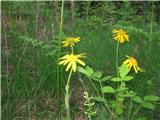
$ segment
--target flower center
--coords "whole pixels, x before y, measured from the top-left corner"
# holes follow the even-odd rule
[[[123,36],[126,34],[123,30],[120,30],[119,33],[122,37]]]
[[[76,61],[77,58],[78,57],[72,54],[70,56],[70,61],[72,62]]]
[[[132,64],[135,65],[137,65],[138,64],[136,60],[133,58],[130,59]]]

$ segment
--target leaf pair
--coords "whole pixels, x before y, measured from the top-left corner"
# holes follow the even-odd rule
[[[155,102],[160,101],[160,97],[159,97],[155,95],[148,95],[144,97],[142,101],[142,98],[140,96],[136,96],[133,98],[132,98],[134,102],[141,104],[141,106],[148,109],[153,110],[155,109],[155,104],[152,102]]]

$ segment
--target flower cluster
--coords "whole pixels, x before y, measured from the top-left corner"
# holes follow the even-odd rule
[[[63,47],[74,46],[75,44],[76,43],[80,41],[80,37],[74,37],[76,38],[72,37],[68,37],[70,38],[66,38],[62,43],[63,43]]]
[[[77,55],[73,53],[73,50],[71,54],[64,55],[64,56],[60,58],[61,62],[60,60],[59,65],[63,65],[61,64],[65,65],[63,66],[67,65],[66,70],[67,72],[69,69],[74,71],[75,73],[77,68],[77,63],[82,64],[80,65],[85,66],[85,64],[80,58],[86,57],[83,55],[85,54],[77,54]],[[68,47],[69,46],[73,48],[73,47],[75,44],[76,43],[80,41],[80,37],[74,37],[76,38],[72,37],[68,37],[70,38],[66,38],[63,42],[62,40],[63,47]]]
[[[118,41],[118,42],[122,44],[126,41],[129,41],[129,37],[127,33],[128,32],[126,32],[122,29],[114,29],[112,30],[113,36],[113,38]],[[138,64],[137,60],[133,57],[127,56],[128,59],[127,59],[122,63],[126,64],[129,69],[131,69],[133,66],[133,68],[136,74],[137,73],[139,72],[137,71],[141,71],[142,73],[142,71],[138,65]]]
[[[88,92],[84,92],[84,100],[85,98],[84,106],[86,107],[85,112],[86,115],[88,115],[89,120],[91,117],[92,116],[97,113],[93,110],[93,107],[95,103],[93,102],[91,101],[93,101],[93,97],[89,97]]]
[[[122,43],[126,42],[124,41],[129,41],[129,37],[125,31],[121,29],[113,29],[112,34],[113,32],[113,38],[119,42]]]

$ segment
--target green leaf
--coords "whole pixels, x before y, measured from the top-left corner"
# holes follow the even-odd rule
[[[124,81],[120,78],[116,77],[114,78],[112,78],[111,81],[115,82],[119,82]]]
[[[121,107],[117,107],[115,108],[116,114],[121,115],[123,113],[123,109]]]
[[[126,64],[122,64],[119,71],[121,78],[123,78],[127,75],[130,70],[127,66]]]
[[[86,70],[86,74],[89,76],[91,76],[93,73],[94,72],[92,68],[88,66],[84,69]]]
[[[148,95],[144,97],[144,101],[151,101],[155,102],[160,100],[160,97],[158,96],[152,95]]]
[[[101,80],[99,78],[91,76],[92,80],[100,82],[99,81]]]
[[[101,81],[105,81],[109,80],[114,76],[104,76],[101,80]]]
[[[124,81],[129,81],[133,79],[133,76],[126,76],[122,78]]]
[[[93,77],[99,78],[99,80],[102,76],[102,72],[101,71],[97,71],[93,73],[92,76]]]
[[[86,70],[82,67],[78,66],[77,71],[78,71],[86,75]]]
[[[122,88],[119,88],[115,91],[119,92],[120,91],[125,91],[129,89],[125,87]]]
[[[136,93],[132,91],[130,91],[126,93],[125,96],[126,97],[135,97]]]
[[[101,89],[102,93],[115,93],[115,90],[110,86],[106,86]]]
[[[94,72],[92,68],[88,66],[84,69],[84,68],[79,66],[77,70],[82,73],[85,74],[85,75],[90,77],[93,73]]]
[[[133,101],[134,101],[138,103],[142,103],[143,102],[141,98],[142,97],[136,96],[133,98],[132,97]]]
[[[148,109],[153,110],[155,109],[155,105],[149,102],[142,102],[141,106]]]
[[[102,102],[106,102],[106,100],[102,97],[98,96],[93,98],[95,101]]]

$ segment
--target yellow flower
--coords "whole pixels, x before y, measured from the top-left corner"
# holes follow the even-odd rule
[[[76,38],[72,37],[68,37],[70,38],[66,38],[63,42],[62,40],[63,46],[63,47],[74,46],[74,44],[80,41],[80,37],[74,37]]]
[[[124,43],[125,41],[129,41],[129,37],[125,31],[121,29],[113,29],[112,31],[114,39],[121,43]]]
[[[59,63],[59,65],[63,64],[65,66],[67,64],[68,64],[66,68],[66,72],[67,71],[71,68],[71,71],[72,69],[75,73],[77,67],[76,63],[78,63],[82,65],[83,66],[85,66],[85,63],[78,58],[86,57],[84,55],[84,54],[75,55],[73,54],[68,54],[59,59],[61,60]]]
[[[125,57],[129,58],[122,63],[126,64],[129,69],[131,69],[131,67],[133,67],[135,72],[138,73],[138,71],[141,71],[142,73],[142,71],[138,65],[138,63],[135,58],[127,56]]]

